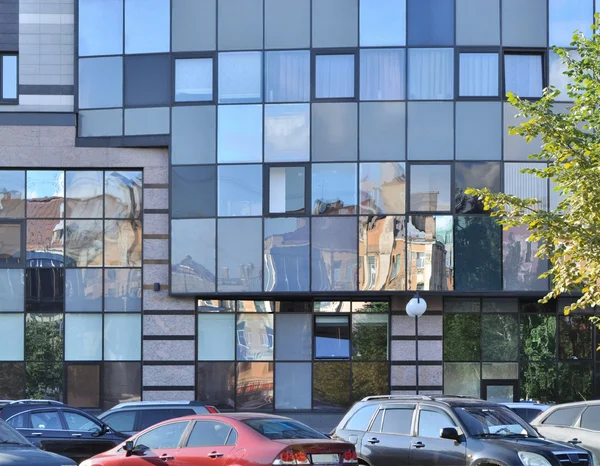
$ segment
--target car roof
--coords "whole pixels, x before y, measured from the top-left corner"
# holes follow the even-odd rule
[[[552,406],[553,411],[559,408],[577,407],[589,405],[594,405],[592,406],[600,405],[600,399],[595,399],[597,400],[592,400],[573,402],[558,404]]]
[[[181,406],[193,406],[204,407],[205,403],[198,401],[174,401],[163,400],[159,401],[147,401],[125,402],[116,405],[109,410],[115,410],[125,408],[143,408],[158,407]]]
[[[414,402],[416,403],[426,401],[442,403],[452,407],[486,406],[490,407],[494,406],[495,407],[501,406],[500,404],[487,401],[478,398],[460,395],[385,395],[381,396],[370,396],[362,399],[361,403],[382,403],[403,401]]]
[[[524,401],[520,402],[515,402],[501,403],[501,404],[510,408],[516,408],[533,409],[538,408],[542,410],[544,410],[552,406],[553,405],[539,403],[530,401]]]

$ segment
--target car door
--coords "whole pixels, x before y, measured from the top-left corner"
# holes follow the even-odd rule
[[[195,421],[187,440],[177,454],[175,466],[223,466],[227,463],[229,455],[235,447],[238,438],[237,431],[231,426],[225,422],[207,420],[205,421]]]
[[[600,460],[600,405],[595,405],[593,406],[588,406],[587,408],[583,413],[581,417],[577,434],[578,440],[582,442],[579,446],[581,446],[591,451],[595,456],[597,460]]]
[[[336,428],[333,438],[343,440],[353,444],[356,446],[357,454],[361,457],[360,447],[363,437],[368,430],[372,419],[378,410],[379,405],[374,403],[362,407],[352,414],[352,415],[341,428]]]
[[[67,436],[60,416],[57,409],[41,409],[28,412],[29,421],[27,429],[16,429],[20,432],[33,443],[41,449],[62,455],[66,444]]]
[[[408,404],[399,403],[382,406],[375,417],[369,429],[362,438],[360,446],[360,455],[372,466],[395,466],[408,464],[413,425],[413,420],[416,404]]]
[[[110,427],[113,431],[122,433],[131,436],[135,435],[137,433],[136,424],[136,418],[138,414],[138,411],[132,410],[124,410],[122,411],[116,411],[105,416],[101,420]]]
[[[435,465],[446,466],[464,466],[466,462],[466,442],[458,443],[452,440],[444,439],[440,438],[441,429],[451,427],[457,428],[457,424],[448,412],[439,408],[427,405],[420,405],[418,411],[417,418],[416,435],[411,442],[409,462],[410,466],[431,466]]]
[[[162,465],[175,466],[180,445],[184,435],[191,421],[175,421],[160,425],[134,438],[134,451],[129,455],[124,454],[118,466],[149,466]]]
[[[64,449],[64,454],[69,457],[79,462],[113,448],[116,444],[115,442],[102,436],[98,436],[103,427],[94,419],[69,409],[62,409],[58,411],[63,416],[66,427],[66,436],[68,440],[67,444]]]
[[[540,423],[534,423],[534,426],[541,435],[555,441],[567,442],[577,437],[577,430],[573,428],[585,408],[585,405],[579,405],[575,406],[567,406],[560,408],[553,409],[542,419]]]

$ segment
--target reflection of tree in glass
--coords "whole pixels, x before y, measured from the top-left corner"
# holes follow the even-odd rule
[[[352,337],[353,359],[361,361],[386,361],[388,358],[388,314],[389,304],[386,302],[371,302],[360,308],[360,312],[369,313],[370,315],[355,314],[353,318]]]
[[[587,316],[583,316],[579,315],[575,316],[565,316],[560,319],[559,340],[559,359],[563,360],[568,359],[592,359],[592,351],[593,347],[592,336],[592,326]]]
[[[446,314],[444,317],[444,361],[480,361],[480,356],[481,326],[479,314]]]
[[[63,367],[62,363],[28,363],[26,365],[26,398],[35,399],[51,399],[62,400],[63,375]]]
[[[58,314],[28,314],[27,319],[25,337],[25,361],[59,361],[63,359],[63,322],[62,315]]]
[[[556,357],[556,329],[557,322],[555,316],[535,315],[523,315],[521,319],[521,358],[536,361],[550,360],[554,361]],[[536,363],[530,363],[522,365],[521,384],[522,398],[531,399],[542,402],[556,402],[556,369],[554,364]]]
[[[495,315],[484,315],[482,318],[482,361],[516,361],[518,357],[518,320],[516,315],[497,314]]]
[[[383,362],[379,363],[352,363],[352,402],[358,401],[367,396],[384,395],[389,393],[389,367],[388,363]]]
[[[556,402],[560,403],[590,400],[593,396],[592,390],[593,386],[593,376],[592,365],[588,363],[559,363],[558,374],[558,395]]]
[[[314,387],[313,394],[315,407],[332,408],[344,408],[349,406],[350,402],[350,363],[346,362],[316,362],[314,365]]]

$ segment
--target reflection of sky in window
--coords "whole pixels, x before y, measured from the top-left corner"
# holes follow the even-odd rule
[[[241,264],[251,264],[258,268],[262,267],[262,219],[220,219],[218,229],[219,257],[218,255],[219,276],[224,267],[228,268],[230,278],[241,277]]]
[[[360,46],[376,46],[405,45],[406,39],[406,0],[371,0],[360,2]]]
[[[171,243],[172,263],[177,264],[190,255],[194,261],[204,266],[210,271],[214,272],[215,264],[215,219],[194,219],[192,220],[172,220],[172,239]]]
[[[293,232],[305,226],[307,219],[293,218],[273,218],[265,220],[264,229],[264,236],[267,238]],[[301,237],[298,233],[295,233],[295,241],[301,240],[308,242],[309,232],[309,228],[305,227],[304,230],[304,236]]]
[[[567,71],[567,65],[563,63],[561,57],[551,50],[549,53],[549,84],[557,88],[561,93],[556,100],[559,101],[573,101],[567,94],[567,85],[572,83],[572,79],[565,75],[564,72]],[[579,54],[575,51],[570,51],[569,54],[571,58],[578,60],[580,59]]]
[[[219,54],[219,62],[218,66],[219,70],[219,103],[261,102],[262,98],[262,52],[229,52]]]
[[[316,317],[315,342],[315,357],[320,358],[350,358],[350,352],[348,317]],[[328,335],[320,336],[319,333]]]
[[[396,181],[403,181],[406,179],[405,170],[405,164],[397,162],[391,162],[387,163],[364,163],[360,164],[360,175],[361,185],[370,186],[380,188],[385,184]]]
[[[79,0],[79,56],[102,55],[114,55],[123,53],[123,0]]]
[[[438,241],[445,243],[448,238],[450,238],[449,243],[452,243],[451,235],[447,235],[453,231],[453,216],[433,216],[435,224],[435,234]],[[407,223],[407,237],[410,239],[426,239],[426,232],[418,228],[412,223],[412,219],[423,219],[427,216],[412,216]]]
[[[457,163],[455,166],[455,175],[456,187],[460,189],[475,188],[479,189],[487,187],[495,191],[500,191],[500,163],[488,162],[484,163]]]
[[[437,202],[435,206],[432,206],[434,210],[441,210],[443,211],[450,210],[451,179],[450,172],[450,166],[446,165],[422,165],[424,166],[413,165],[411,168],[411,174],[410,187],[411,197],[416,194],[437,193]]]
[[[218,162],[223,163],[250,162],[262,162],[262,105],[240,105],[238,106],[219,106],[218,113]]]
[[[262,165],[235,165],[231,166],[220,166],[218,170],[218,182],[219,216],[249,216],[262,214]]]
[[[27,199],[29,200],[64,196],[64,171],[27,171]]]
[[[17,99],[17,56],[2,56],[2,98],[7,99]]]
[[[208,101],[212,100],[213,74],[212,63],[212,59],[208,58],[201,58],[197,59],[180,59],[176,60],[175,81],[176,79],[175,90],[175,101]]]
[[[284,161],[309,161],[310,129],[310,104],[288,104],[286,105],[267,105],[265,108],[265,161],[271,162]]]
[[[170,0],[125,0],[125,53],[131,54],[136,53],[157,53],[170,51]]]
[[[593,21],[593,5],[592,0],[550,0],[549,5],[549,46],[570,46],[575,29],[589,35],[590,30],[589,27]]]
[[[5,193],[11,193],[12,199],[23,199],[24,195],[25,187],[25,171],[0,171],[0,194]]]
[[[351,206],[356,205],[357,199],[357,183],[356,164],[347,163],[349,164],[312,164],[312,191],[313,205],[318,200],[325,202],[334,202],[341,200],[344,206]]]

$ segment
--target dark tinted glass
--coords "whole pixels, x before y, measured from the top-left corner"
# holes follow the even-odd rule
[[[556,342],[557,320],[555,316],[539,315],[522,315],[520,323],[520,340],[521,344],[520,355],[521,358],[536,361],[547,359],[555,360],[556,354]]]
[[[578,407],[565,408],[561,408],[557,409],[548,416],[541,424],[547,425],[564,426],[572,426],[582,413],[584,406],[576,406]]]
[[[482,360],[487,361],[513,361],[518,359],[518,316],[514,314],[511,315],[501,314],[495,315],[482,315]]]
[[[243,422],[262,435],[271,440],[314,439],[327,439],[327,436],[297,421],[291,420],[267,419],[252,419]]]
[[[105,248],[104,253],[104,262],[105,266],[114,267],[140,267],[142,258],[142,220],[106,220],[104,223],[104,244]]]
[[[26,311],[31,312],[41,311],[43,312],[64,311],[65,277],[64,270],[56,268],[28,268],[25,274],[25,297]]]
[[[573,362],[567,363],[558,363],[558,390],[557,403],[565,403],[591,399],[593,396],[593,379],[592,364],[587,362],[579,363]]]
[[[69,267],[81,267],[102,266],[103,262],[103,224],[102,220],[67,220],[65,231],[66,235],[65,254],[65,265]]]
[[[520,390],[522,399],[534,399],[542,403],[552,404],[556,402],[557,396],[556,378],[557,374],[556,362],[535,363],[537,362],[528,363],[520,362]],[[547,338],[546,334],[541,336],[543,339]]]
[[[574,316],[572,315],[559,318],[559,323],[560,327],[559,334],[559,359],[567,360],[568,359],[591,359],[593,351],[592,334],[592,327],[588,316]]]
[[[63,363],[26,362],[26,384],[25,397],[28,399],[49,399],[62,401],[63,395],[64,378]]]
[[[581,426],[582,428],[600,432],[600,404],[595,406],[589,406],[583,414],[581,421]]]
[[[382,426],[382,432],[386,433],[406,435],[410,435],[413,415],[414,411],[414,407],[408,407],[404,409],[387,409],[386,408]]]
[[[258,216],[262,214],[262,203],[263,199],[262,192],[262,165],[233,165],[231,166],[219,166],[218,171],[218,214],[225,217],[232,216]]]
[[[186,445],[189,448],[200,447],[225,446],[233,429],[228,424],[212,421],[199,421],[195,423]]]
[[[313,409],[326,410],[348,408],[350,404],[350,362],[315,362],[313,365]]]
[[[102,410],[107,410],[122,402],[129,401],[140,401],[141,397],[141,363],[131,362],[104,362],[103,387],[104,393]]]
[[[478,188],[476,189],[488,188],[493,192],[499,192],[501,188],[501,168],[500,163],[492,162],[459,162],[455,164],[455,209],[456,213],[467,213],[471,214],[478,213],[484,213],[483,202],[470,195],[465,194],[466,189],[471,188]]]
[[[70,406],[86,408],[100,408],[100,365],[93,365],[69,365],[67,373],[67,402]]]
[[[0,171],[0,204],[2,207],[0,210],[0,217],[5,217],[20,218],[24,217],[25,193],[25,171],[11,171]]]
[[[245,219],[219,219],[218,224],[218,248],[217,252],[218,270],[218,291],[262,291],[262,219]],[[245,232],[241,236],[240,232]]]
[[[383,361],[388,359],[388,315],[384,314],[357,314],[352,317],[352,350],[353,360],[360,361]]]
[[[112,429],[118,432],[131,432],[135,431],[135,424],[137,413],[136,411],[130,411],[118,412],[118,411],[102,418],[102,421],[109,425]]]
[[[175,417],[172,409],[145,409],[139,411],[140,424],[140,429],[142,430],[160,422],[171,419]]]
[[[59,361],[63,359],[64,324],[64,320],[63,314],[35,314],[29,313],[26,318],[25,335],[25,361]]]
[[[135,440],[135,446],[141,449],[149,449],[153,450],[158,449],[173,449],[177,447],[184,432],[188,425],[188,421],[182,421],[180,422],[173,422],[157,427],[142,435]],[[146,425],[145,421],[142,424],[142,430],[160,421],[156,421]],[[164,410],[164,412],[169,412],[169,410]],[[149,417],[147,421],[151,421]]]
[[[454,41],[454,0],[408,0],[407,11],[408,37],[408,45],[430,45],[434,46],[445,45],[453,45]]]
[[[134,107],[158,105],[167,105],[171,103],[171,60],[169,55],[151,55],[145,56],[142,55],[138,56],[125,56],[125,68],[124,101],[126,107]]]
[[[346,359],[350,357],[350,339],[349,318],[346,316],[317,316],[315,322],[315,358],[320,359]]]
[[[10,363],[0,362],[0,399],[23,399],[25,396],[24,389],[25,391],[25,367],[24,363]]]
[[[273,389],[274,363],[270,362],[239,362],[237,365],[237,381],[236,394],[237,392],[236,406],[238,410],[273,409]]]
[[[458,218],[455,224],[455,289],[459,291],[479,291],[500,290],[502,286],[501,271],[501,227],[493,217],[482,217],[466,216]]]
[[[235,406],[235,363],[231,362],[207,362],[198,364],[197,381],[198,399],[221,410],[233,409]]]
[[[479,361],[481,349],[481,324],[480,315],[476,314],[446,314],[444,317],[444,361]]]
[[[71,218],[101,218],[103,215],[103,190],[104,180],[102,171],[67,171],[66,176],[66,217]]]
[[[345,430],[349,430],[366,431],[375,412],[378,408],[378,404],[371,404],[373,405],[368,405],[361,408],[351,417],[344,427]]]
[[[142,172],[136,171],[115,171],[105,173],[105,216],[108,218],[140,218],[142,211]]]
[[[389,378],[389,364],[386,362],[361,362],[361,363],[352,363],[352,402],[357,402],[367,396],[376,395],[385,395],[390,393]]]
[[[17,265],[22,263],[22,252],[21,229],[21,224],[4,224],[0,223],[0,236],[1,240],[0,245],[0,265]]]
[[[182,166],[180,167],[172,167],[172,181],[171,198],[172,214],[173,218],[210,217],[216,216],[216,194],[216,166]]]

